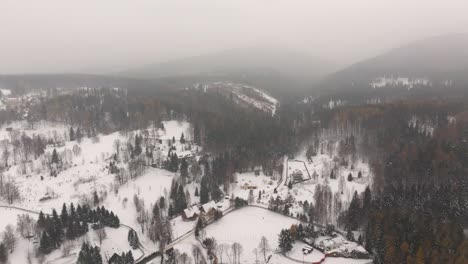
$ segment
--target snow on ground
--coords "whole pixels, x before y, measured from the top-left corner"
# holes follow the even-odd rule
[[[36,219],[37,215],[22,211],[17,209],[9,208],[5,208],[1,207],[0,210],[0,232],[4,231],[6,226],[9,225],[16,227],[18,216],[19,215],[26,214],[30,216],[34,219]]]
[[[194,84],[191,88],[197,89],[201,89],[205,92],[216,89],[217,92],[222,91],[226,97],[227,96],[235,101],[237,104],[252,107],[275,115],[277,109],[279,105],[279,101],[275,98],[258,88],[251,86],[243,84],[228,82],[216,82],[212,83],[203,85],[199,84]]]
[[[277,185],[277,181],[268,176],[265,176],[262,171],[258,176],[251,172],[245,173],[236,173],[236,177],[237,179],[235,184],[231,186],[231,193],[243,199],[247,200],[250,191],[247,187],[255,188],[254,193],[258,195],[259,190],[263,191],[263,190],[267,193],[273,193],[274,187],[275,189]]]
[[[206,237],[214,237],[218,245],[223,244],[231,245],[235,242],[241,243],[243,249],[241,259],[241,263],[252,263],[255,258],[255,253],[252,251],[257,248],[262,236],[266,237],[272,250],[276,251],[277,247],[278,235],[281,229],[288,228],[293,224],[297,224],[299,222],[292,218],[263,209],[255,207],[246,207],[234,211],[224,216],[216,222],[205,227]],[[175,244],[173,248],[186,253],[192,258],[192,246],[200,246],[200,242],[192,234]],[[322,263],[333,264],[337,263],[346,264],[366,264],[372,262],[369,260],[363,260],[329,257]],[[292,264],[297,262],[281,255],[271,253],[272,257],[269,263],[274,264]],[[294,245],[294,250],[287,255],[302,262],[302,247],[306,244],[296,241]],[[308,263],[322,258],[324,255],[315,248],[312,254],[305,256],[304,260]],[[223,263],[229,263],[229,258],[225,251],[223,254]],[[262,260],[262,256],[259,254],[257,259]]]
[[[128,235],[129,228],[121,227],[116,229],[114,228],[104,228],[107,235],[107,239],[103,240],[101,245],[97,242],[99,241],[94,233],[93,236],[92,240],[101,248],[101,253],[103,256],[103,260],[108,259],[115,253],[121,254],[122,252],[126,252],[131,251],[135,260],[142,256],[143,252],[139,249],[134,250],[131,248],[127,239]],[[95,231],[89,231],[93,233]]]
[[[196,225],[197,221],[198,220],[192,221],[187,221],[183,220],[182,216],[178,216],[170,220],[172,231],[172,235],[174,239],[181,237],[194,229]]]
[[[245,103],[259,109],[268,112],[270,112],[273,116],[276,112],[276,110],[279,103],[278,100],[269,95],[258,88],[246,85],[228,83],[226,84],[233,88],[233,93],[241,100]]]
[[[323,263],[324,264],[372,264],[373,262],[372,260],[368,259],[359,259],[341,258],[329,257],[328,259],[327,257]]]
[[[34,135],[39,135],[47,139],[57,137],[61,139],[68,133],[69,127],[68,125],[62,123],[46,121],[42,121],[34,122],[31,126],[27,121],[24,120],[20,121],[15,121],[11,123],[2,125],[0,128],[0,140],[7,139],[11,140],[10,132],[5,129],[10,128],[19,132],[22,133],[24,132],[25,134],[31,137]]]
[[[264,209],[252,207],[248,207],[234,211],[231,213],[226,215],[221,219],[205,228],[207,238],[208,237],[214,237],[217,241],[218,245],[222,243],[226,243],[230,245],[235,242],[242,244],[244,251],[242,258],[242,263],[251,263],[250,261],[255,259],[255,255],[252,251],[257,248],[262,236],[266,237],[271,247],[276,249],[277,245],[278,235],[281,229],[288,228],[293,224],[297,224],[299,221]]]
[[[73,241],[69,241],[65,242],[70,245],[70,254],[64,256],[63,247],[53,251],[52,253],[46,256],[47,263],[74,263],[83,241],[86,241],[92,243],[101,247],[101,253],[104,259],[111,256],[115,252],[127,252],[131,250],[135,259],[141,256],[142,252],[138,249],[134,251],[130,246],[127,240],[128,231],[128,227],[112,228],[106,227],[105,230],[107,237],[100,243],[94,230],[90,228],[90,231],[84,236]],[[28,252],[31,254],[32,262],[37,263],[35,252],[38,245],[37,238],[33,238],[30,240],[22,238],[19,233],[16,233],[17,243],[15,250],[9,256],[10,263],[27,263]],[[27,214],[36,219],[38,214],[29,213],[13,208],[0,208],[0,213],[1,217],[0,222],[0,234],[3,234],[3,231],[7,225],[12,225],[16,228],[17,219],[18,215]]]
[[[359,160],[352,166],[345,167],[341,166],[335,171],[336,179],[330,179],[330,172],[333,166],[334,162],[333,158],[329,155],[324,154],[313,156],[311,160],[307,160],[305,153],[297,156],[294,160],[289,160],[284,164],[287,169],[284,174],[288,175],[281,183],[274,177],[264,176],[262,172],[257,176],[253,172],[241,173],[236,174],[237,180],[235,184],[231,187],[231,194],[238,196],[244,199],[248,199],[250,189],[253,189],[255,204],[267,207],[271,198],[276,199],[277,196],[284,200],[289,196],[293,197],[295,201],[289,210],[294,216],[298,213],[303,213],[303,207],[299,202],[307,201],[315,204],[314,195],[318,184],[328,186],[333,194],[338,193],[342,204],[341,209],[347,209],[355,191],[360,195],[365,189],[372,182],[369,165]],[[297,170],[302,171],[304,175],[310,174],[312,179],[308,180],[306,175],[305,181],[294,183],[292,189],[288,188],[289,179],[292,173]],[[329,215],[328,220],[335,221],[338,215]],[[265,191],[260,200],[257,199],[259,191]],[[353,176],[353,180],[349,182],[347,178],[350,172]],[[360,171],[363,178],[357,178]],[[277,193],[273,193],[276,187]]]
[[[90,197],[95,190],[100,194],[107,193],[109,188],[114,182],[115,176],[109,173],[106,167],[108,163],[106,160],[111,154],[113,150],[113,142],[119,138],[123,141],[123,137],[118,133],[114,133],[109,135],[101,136],[99,142],[95,142],[91,139],[86,138],[80,143],[73,141],[66,142],[65,146],[55,148],[59,152],[67,150],[70,154],[73,148],[78,145],[82,152],[78,156],[72,155],[70,168],[60,172],[56,177],[51,176],[46,170],[38,170],[29,171],[25,174],[21,174],[13,167],[8,170],[5,175],[14,179],[19,189],[22,199],[17,205],[34,210],[43,210],[49,212],[54,208],[58,210],[61,208],[63,203],[79,203]],[[47,153],[52,153],[54,146],[49,146],[46,150]],[[40,161],[38,160],[34,163],[41,168]]]
[[[288,172],[287,178],[288,176],[287,184],[291,181],[294,183],[299,181],[311,179],[312,176],[310,174],[307,167],[306,168],[306,163],[305,161],[297,160],[289,160],[288,163],[287,174]],[[300,175],[300,177],[296,176],[294,175]]]
[[[359,252],[366,253],[366,250],[360,245],[358,243],[346,240],[341,234],[337,234],[336,237],[322,236],[317,238],[314,243],[318,247],[323,249],[328,253],[339,252],[337,253],[348,252],[356,251]]]
[[[101,255],[104,263],[115,253],[121,254],[123,252],[131,251],[135,260],[142,256],[143,252],[139,249],[133,250],[130,246],[127,240],[128,228],[122,227],[116,229],[106,227],[105,230],[107,237],[100,243],[96,233],[93,229],[90,228],[89,232],[83,236],[72,241],[67,241],[69,248],[70,246],[69,253],[65,254],[63,249],[64,245],[60,248],[52,252],[46,256],[46,263],[55,264],[64,264],[75,263],[76,261],[83,242],[101,247]],[[20,263],[27,263],[25,262],[17,262]]]
[[[182,133],[184,133],[184,136],[186,140],[191,140],[191,126],[189,122],[183,121],[172,120],[170,121],[163,121],[164,128],[163,132],[161,129],[158,133],[160,139],[163,140],[170,140],[174,137],[177,140],[179,140]]]
[[[323,253],[316,249],[312,249],[314,250],[312,252],[308,254],[304,254],[302,250],[305,247],[311,247],[306,244],[302,242],[296,241],[293,246],[293,248],[289,253],[288,251],[287,256],[293,259],[301,261],[304,261],[308,263],[313,262],[317,262],[324,258],[325,256]]]
[[[0,89],[0,95],[7,96],[11,95],[11,90],[7,89]]]
[[[175,174],[165,170],[153,168],[148,168],[143,175],[132,181],[128,182],[122,186],[115,192],[109,193],[103,205],[119,216],[120,222],[130,226],[136,230],[139,235],[141,242],[149,247],[154,246],[154,244],[147,239],[147,237],[142,234],[140,226],[136,220],[137,213],[134,201],[134,196],[136,195],[144,201],[144,207],[148,212],[152,212],[153,205],[157,202],[160,197],[164,196],[168,197],[170,190],[172,180]]]

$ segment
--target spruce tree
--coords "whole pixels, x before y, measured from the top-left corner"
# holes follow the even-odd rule
[[[76,140],[81,141],[82,137],[82,134],[80,128],[78,127],[76,131],[75,136]]]
[[[53,164],[58,164],[59,162],[58,154],[57,153],[56,149],[54,149],[52,153],[52,157],[51,162]]]
[[[40,229],[44,229],[46,225],[46,220],[43,212],[41,211],[40,211],[38,219],[37,226]]]
[[[347,223],[346,228],[348,230],[356,230],[359,226],[360,209],[357,191],[355,191],[351,202],[348,211]]]
[[[126,255],[125,259],[126,263],[127,264],[132,264],[134,263],[134,259],[131,251],[129,251]]]
[[[2,244],[4,243],[0,244],[0,263],[7,263],[8,259],[8,252],[4,244]]]
[[[281,250],[283,252],[287,252],[291,250],[292,248],[293,240],[289,230],[287,229],[282,229],[279,235],[278,246]]]
[[[67,208],[65,202],[62,207],[61,216],[60,214],[61,221],[63,226],[66,226],[68,222],[68,217],[69,219]]]
[[[207,203],[209,200],[209,196],[208,185],[206,177],[203,177],[201,181],[200,198],[200,203],[203,204]]]
[[[75,139],[75,133],[73,129],[73,127],[70,127],[69,135],[70,141],[74,141]]]
[[[40,242],[39,249],[40,253],[45,254],[47,254],[51,252],[52,250],[51,242],[49,237],[46,232],[43,232],[41,237]]]
[[[93,198],[94,206],[98,206],[99,204],[99,198],[96,190],[95,189],[93,196]]]

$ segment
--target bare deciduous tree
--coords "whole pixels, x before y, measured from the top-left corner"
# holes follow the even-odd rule
[[[267,258],[266,256],[267,254],[271,249],[269,245],[268,241],[265,236],[262,236],[258,247],[260,253],[262,253],[264,257],[264,261],[266,262]]]
[[[18,215],[17,222],[17,230],[21,235],[24,238],[28,238],[34,235],[34,233],[36,226],[36,220],[35,220],[27,214],[20,214],[22,215]]]
[[[236,242],[232,244],[231,248],[234,258],[234,264],[239,263],[240,263],[240,258],[243,251],[242,245],[239,243]]]
[[[17,242],[15,234],[14,227],[11,225],[7,225],[9,226],[6,226],[3,236],[3,241],[7,249],[11,252],[13,252],[16,247],[16,242]]]
[[[99,241],[100,245],[102,245],[102,241],[107,238],[107,234],[104,227],[100,228],[99,228],[95,230],[97,236]]]

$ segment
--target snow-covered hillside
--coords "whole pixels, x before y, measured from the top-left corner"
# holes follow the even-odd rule
[[[225,96],[229,98],[241,106],[250,107],[275,115],[276,112],[279,105],[279,101],[278,100],[259,88],[243,84],[227,82],[213,82],[215,83],[203,84],[196,84],[187,89],[194,89],[201,90],[205,92],[212,92],[210,91],[222,92]]]
[[[49,214],[55,208],[58,212],[64,203],[85,204],[92,206],[94,194],[101,200],[100,204],[111,210],[120,217],[120,222],[125,225],[118,229],[106,228],[107,237],[100,244],[93,230],[80,239],[67,244],[67,253],[62,253],[63,248],[56,250],[46,256],[48,263],[74,263],[83,240],[99,245],[104,259],[108,259],[114,253],[126,252],[131,249],[127,241],[128,226],[137,231],[144,248],[132,250],[135,258],[153,253],[156,246],[143,233],[137,220],[138,215],[134,202],[134,196],[143,201],[145,210],[149,212],[161,196],[167,197],[172,181],[176,174],[162,169],[150,167],[144,170],[141,176],[130,176],[127,168],[129,143],[133,143],[136,134],[145,138],[145,144],[154,144],[155,153],[154,160],[147,159],[148,164],[162,164],[158,160],[165,160],[169,151],[179,156],[196,155],[201,148],[191,142],[192,133],[190,123],[172,120],[162,122],[161,126],[125,133],[116,132],[106,135],[101,135],[91,138],[84,137],[79,140],[70,140],[70,127],[66,124],[46,122],[36,122],[32,124],[25,121],[12,122],[1,127],[0,134],[2,167],[7,161],[8,165],[0,174],[2,181],[13,185],[17,193],[11,205],[2,199],[3,219],[0,223],[1,233],[7,225],[15,226],[19,215],[28,214],[36,220],[39,210]],[[31,254],[35,255],[38,238],[33,238],[30,242],[18,236],[18,247],[10,257],[11,263],[26,263],[28,248]],[[23,145],[15,145],[11,142],[25,142],[24,137],[41,140],[44,144],[44,153],[34,159],[32,154],[24,156],[26,149]],[[112,162],[120,169],[119,177],[109,169]],[[50,164],[56,152],[60,164]],[[124,185],[118,184],[117,178],[125,177]],[[189,190],[193,195],[195,186]],[[35,256],[31,260],[35,264]]]

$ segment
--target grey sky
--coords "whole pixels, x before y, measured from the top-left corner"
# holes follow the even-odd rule
[[[311,55],[317,55],[341,65],[345,65],[376,54],[409,41],[441,34],[468,33],[468,1],[464,0],[310,0],[306,1],[282,0],[164,0],[138,1],[134,0],[0,0],[0,74],[15,73],[42,73],[80,71],[116,71],[146,64],[233,48],[267,45],[283,46],[304,51]]]

